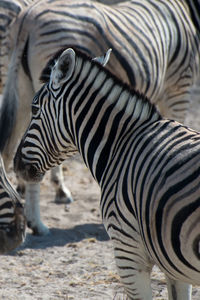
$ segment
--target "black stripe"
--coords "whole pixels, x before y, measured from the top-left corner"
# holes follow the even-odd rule
[[[25,73],[32,82],[32,80],[31,74],[28,62],[28,52],[29,40],[29,36],[26,41],[26,42],[23,52],[21,59],[22,66]]]

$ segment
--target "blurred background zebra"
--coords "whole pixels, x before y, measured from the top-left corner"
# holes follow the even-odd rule
[[[23,8],[27,7],[27,6],[34,1],[30,0],[0,0],[0,92],[2,92],[2,87],[5,83],[6,79],[6,73],[8,68],[9,62],[8,56],[11,51],[12,51],[14,40],[9,36],[11,27],[19,13],[21,12]]]
[[[101,190],[101,196],[100,207],[104,225],[112,241],[119,274],[129,300],[138,299],[148,300],[152,299],[150,274],[153,265],[157,264],[165,274],[168,285],[169,300],[191,300],[191,284],[200,285],[200,163],[200,134],[186,127],[175,121],[162,118],[156,108],[145,96],[129,88],[101,66],[84,55],[69,48],[60,54],[52,67],[52,61],[44,71],[41,78],[46,82],[35,96],[32,103],[32,119],[17,151],[15,158],[15,169],[25,180],[38,182],[44,175],[46,171],[65,160],[69,155],[78,150],[87,166],[98,183]]]
[[[3,88],[5,84],[7,77],[10,56],[12,52],[14,45],[15,37],[11,36],[12,27],[21,11],[35,0],[0,0],[0,7],[1,11],[0,16],[0,93],[3,92]],[[37,224],[34,228],[34,233],[39,234],[46,234],[49,232],[47,227],[43,225],[40,221],[40,211],[38,202],[39,200],[39,192],[38,185],[32,185],[28,184],[26,187],[26,214],[29,221],[29,225],[37,223]],[[56,192],[55,201],[59,203],[69,203],[73,201],[71,194],[68,188],[66,188],[63,181],[63,176],[61,167],[56,168],[51,171],[51,180],[55,186]],[[23,196],[25,192],[25,185],[21,178],[18,178],[18,182],[17,191]],[[4,159],[7,169],[10,162],[10,159]]]
[[[30,4],[31,4],[35,1],[36,2],[37,0],[0,0],[0,92],[2,92],[2,88],[5,84],[6,79],[6,75],[9,63],[9,55],[12,51],[14,41],[10,36],[10,29],[20,12]],[[108,4],[113,4],[118,2],[122,2],[125,0],[100,0],[97,2],[100,2]]]
[[[3,153],[6,166],[10,162],[15,147],[19,138],[29,121],[30,104],[34,94],[40,87],[39,77],[42,69],[50,57],[58,50],[72,45],[93,57],[103,54],[109,48],[113,48],[113,54],[107,68],[118,76],[149,97],[157,106],[162,115],[183,122],[189,105],[190,93],[191,88],[199,76],[199,44],[200,20],[199,16],[200,6],[199,1],[186,0],[182,1],[173,0],[163,1],[153,0],[129,1],[113,5],[105,5],[92,1],[75,0],[71,1],[53,1],[41,0],[29,5],[17,18],[11,29],[10,39],[15,41],[9,58],[10,64],[3,100],[0,134],[3,140],[10,136]],[[31,196],[30,204],[31,210],[38,212],[38,217],[33,220],[32,213],[28,216],[29,224],[38,233],[48,233],[47,228],[40,222],[38,203],[39,191],[37,186],[29,185],[30,191],[26,195],[32,195],[32,187],[37,198]],[[11,114],[17,118],[10,118]]]
[[[24,241],[25,237],[26,219],[25,219],[23,207],[20,201],[20,197],[11,184],[6,175],[2,158],[0,157],[0,254],[6,253],[14,249],[18,246]]]

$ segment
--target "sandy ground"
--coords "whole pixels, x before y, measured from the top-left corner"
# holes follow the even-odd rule
[[[123,290],[119,282],[119,278],[116,272],[115,263],[113,257],[112,246],[101,222],[99,207],[99,188],[82,162],[81,158],[77,155],[76,157],[66,162],[64,166],[65,183],[70,189],[75,200],[71,205],[66,208],[64,204],[58,205],[54,203],[54,191],[49,179],[50,175],[47,174],[41,185],[41,215],[45,224],[49,226],[51,233],[47,236],[40,237],[32,235],[30,230],[28,229],[25,243],[15,251],[5,256],[1,256],[0,265],[0,300],[4,299],[9,300],[54,300],[58,299],[69,300],[120,300],[125,299],[123,295]],[[155,267],[152,274],[153,297],[157,300],[161,300],[167,299],[167,294],[164,275]],[[199,115],[200,109],[200,102],[196,97],[191,110],[188,115],[187,124],[196,129],[200,128],[200,120]],[[193,300],[200,300],[200,288],[193,287]],[[16,181],[12,172],[8,174],[15,185]]]

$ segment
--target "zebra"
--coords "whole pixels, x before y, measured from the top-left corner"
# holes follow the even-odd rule
[[[150,102],[147,97],[121,81],[108,70],[85,54],[76,49],[69,48],[63,51],[59,51],[46,67],[41,75],[41,79],[44,84],[35,95],[32,102],[32,118],[17,150],[14,160],[14,170],[27,181],[36,182],[41,181],[46,171],[61,163],[78,150],[84,162],[99,185],[101,190],[100,209],[104,226],[112,241],[117,268],[128,299],[139,299],[148,300],[152,299],[150,276],[151,268],[155,263],[164,273],[167,280],[169,299],[186,300],[191,299],[191,284],[200,285],[200,163],[200,133],[186,127],[179,122],[162,117],[155,105]]]
[[[20,200],[19,194],[15,190],[7,177],[5,170],[3,161],[0,155],[0,254],[4,254],[9,252],[19,246],[25,239],[26,219],[24,214],[24,210]]]
[[[3,151],[3,156],[6,165],[10,161],[19,137],[30,121],[29,113],[31,100],[35,93],[41,86],[39,79],[42,69],[50,58],[57,50],[73,46],[93,57],[98,56],[109,48],[113,49],[113,54],[107,66],[109,70],[150,98],[157,106],[162,115],[183,122],[189,104],[190,88],[199,76],[199,62],[200,2],[191,0],[180,1],[176,0],[151,0],[129,1],[110,6],[87,0],[60,0],[54,1],[42,0],[35,1],[20,13],[13,26],[10,34],[11,38],[16,37],[10,58],[10,64],[3,100],[2,120],[6,123],[9,130],[9,140]],[[30,214],[27,218],[35,232],[46,233],[47,229],[38,216],[29,210]],[[39,211],[39,186],[32,186],[35,197],[27,197],[31,211]],[[6,132],[3,124],[0,128],[0,137],[7,139]],[[9,115],[15,115],[15,119],[11,120]]]
[[[7,177],[2,157],[0,153],[0,254],[4,254],[9,252],[17,247],[25,240],[26,218],[25,218],[23,205],[21,204],[20,197],[12,185]],[[10,25],[23,8],[28,5],[29,0],[22,0],[18,1],[10,0],[1,0],[0,3],[0,92],[2,87],[3,75],[3,66],[2,59],[7,53],[10,46],[7,42],[8,29]],[[4,50],[6,53],[5,55]]]
[[[2,92],[5,85],[9,62],[9,53],[11,53],[14,46],[14,40],[11,36],[12,27],[18,16],[22,11],[26,7],[31,4],[35,0],[0,0],[0,7],[1,11],[0,16],[0,93]],[[25,185],[23,181],[18,177],[18,183],[17,190],[21,195],[25,195],[27,200],[26,203],[26,213],[28,221],[29,226],[33,229],[34,234],[48,234],[49,232],[48,228],[41,223],[40,218],[40,213],[38,203],[39,193],[38,186],[32,185],[26,185],[26,195],[25,192]],[[65,187],[63,179],[62,169],[58,168],[54,168],[51,173],[51,180],[55,188],[56,192],[55,201],[58,203],[65,203],[67,204],[73,202],[72,196],[69,190]],[[5,153],[4,158],[7,170],[9,163],[10,159],[5,158]]]

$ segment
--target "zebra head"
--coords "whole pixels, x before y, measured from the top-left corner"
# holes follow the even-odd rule
[[[20,198],[17,192],[13,188],[8,179],[6,175],[2,158],[0,157],[0,254],[6,253],[14,249],[18,246],[24,241],[25,235],[26,221],[22,204],[20,202]]]
[[[74,121],[70,118],[68,109],[65,102],[65,96],[71,95],[69,89],[73,92],[73,88],[71,89],[70,83],[74,84],[76,88],[79,84],[76,77],[82,69],[82,63],[80,59],[78,59],[74,50],[69,47],[67,50],[63,51],[52,68],[51,69],[50,74],[43,74],[45,72],[50,69],[48,65],[40,78],[50,79],[43,86],[35,96],[32,103],[32,117],[28,129],[23,137],[15,155],[14,164],[15,172],[19,174],[25,180],[31,182],[37,182],[41,181],[46,171],[60,164],[69,156],[77,152],[76,141],[75,142],[71,124]],[[95,64],[104,66],[108,62],[111,51],[110,48],[104,56],[94,58]]]

